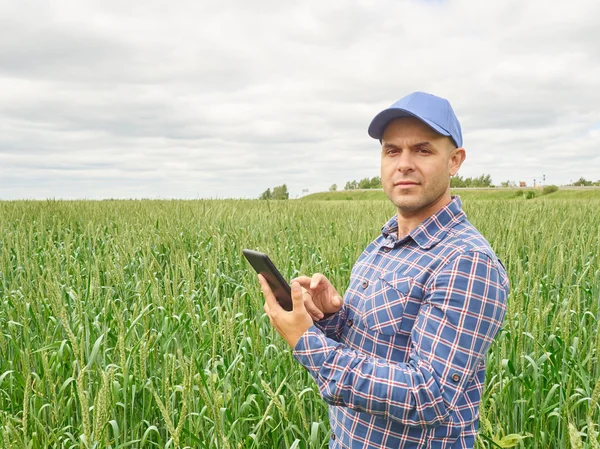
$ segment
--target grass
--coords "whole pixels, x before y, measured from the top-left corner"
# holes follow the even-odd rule
[[[354,260],[394,211],[389,202],[233,201],[206,201],[0,202],[0,446],[10,448],[177,448],[326,448],[329,435],[326,409],[310,376],[294,361],[285,343],[276,335],[263,311],[259,285],[240,252],[245,247],[267,251],[287,278],[303,273],[324,272],[342,292],[346,287]],[[582,447],[599,448],[600,350],[600,232],[597,219],[598,200],[478,200],[465,198],[465,208],[471,221],[486,235],[507,267],[512,286],[506,322],[488,357],[489,367],[482,409],[480,448],[491,446],[514,433],[522,437],[516,447],[564,448],[581,441]]]

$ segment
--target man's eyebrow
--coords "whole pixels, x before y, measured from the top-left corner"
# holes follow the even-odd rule
[[[415,148],[418,147],[430,147],[430,143],[427,141],[423,141],[425,142],[420,142],[412,145],[410,146]]]
[[[430,149],[432,148],[430,142],[426,141],[422,141],[424,142],[420,142],[413,144],[410,145],[410,148],[416,149],[417,148],[423,148]],[[386,142],[384,142],[381,146],[385,149],[400,149],[400,147],[392,143]]]

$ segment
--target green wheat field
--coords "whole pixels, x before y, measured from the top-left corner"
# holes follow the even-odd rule
[[[267,252],[286,277],[323,272],[341,292],[345,291],[354,261],[395,210],[388,201],[304,201],[200,200],[196,201],[0,201],[0,448],[326,448],[329,437],[327,409],[309,375],[296,363],[284,341],[275,333],[264,313],[259,284],[242,255],[243,247]],[[505,324],[488,356],[487,382],[481,409],[479,448],[600,448],[600,199],[517,199],[479,200],[470,195],[463,203],[469,218],[488,239],[508,270],[512,287]]]

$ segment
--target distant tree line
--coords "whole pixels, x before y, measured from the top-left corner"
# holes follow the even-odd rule
[[[450,181],[451,188],[475,188],[494,187],[490,174],[483,174],[478,177],[470,177],[464,178],[459,175],[453,176]],[[376,176],[371,178],[366,177],[357,181],[358,180],[347,181],[343,190],[372,189],[382,189],[382,184],[380,176]],[[289,199],[289,193],[286,184],[283,184],[264,191],[258,198],[262,200],[285,200]],[[600,180],[593,182],[582,177],[569,185],[576,186],[600,186]],[[517,183],[510,181],[501,182],[501,187],[516,187]],[[332,184],[328,190],[336,192],[338,188],[337,184]]]
[[[378,189],[382,188],[381,178],[378,176],[374,176],[376,177],[370,178],[366,177],[358,181],[355,180],[346,182],[344,190],[371,189]],[[330,191],[333,191],[337,190],[337,185],[335,184],[330,187]]]
[[[450,186],[453,188],[461,188],[494,187],[492,183],[491,176],[483,174],[478,177],[473,177],[463,178],[459,175],[453,176],[450,181]]]
[[[594,182],[587,180],[583,177],[580,177],[578,180],[567,185],[574,186],[600,186],[600,180]],[[518,186],[524,187],[526,183],[522,182],[518,183],[513,181],[505,181],[501,182],[501,187],[520,187]]]
[[[462,178],[461,176],[457,175],[451,178],[451,187],[493,187],[491,177],[488,173],[487,175],[482,175],[478,177],[474,177]],[[364,178],[358,181],[355,180],[346,182],[344,190],[369,189],[382,189],[381,177],[377,176],[372,178]],[[336,191],[338,185],[334,184],[328,189],[331,191]]]
[[[285,200],[289,199],[289,193],[286,184],[282,184],[284,185],[277,186],[272,189],[268,188],[259,196],[259,200]]]
[[[571,184],[573,186],[600,186],[600,180],[594,182],[587,180],[583,177],[581,177],[576,181]]]

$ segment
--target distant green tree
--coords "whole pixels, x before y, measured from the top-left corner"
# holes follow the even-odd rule
[[[370,189],[382,188],[382,184],[381,179],[379,176],[374,176],[376,177],[371,178],[370,183],[371,185]]]
[[[478,177],[472,178],[471,177],[463,179],[460,175],[456,175],[451,178],[450,185],[452,188],[469,187],[475,188],[480,187],[492,187],[491,175],[487,174],[488,175],[482,175]]]
[[[467,187],[465,183],[465,181],[460,175],[456,175],[450,178],[450,187],[453,188],[458,188]]]
[[[289,199],[289,193],[286,184],[282,184],[284,185],[278,186],[273,188],[271,199],[276,200],[285,200]]]
[[[478,177],[471,180],[471,187],[490,187],[492,184],[491,177],[488,173],[488,175],[482,175]]]
[[[592,182],[587,180],[583,177],[582,177],[572,184],[574,186],[592,186],[593,184]]]
[[[267,189],[267,190],[262,193],[259,197],[260,200],[266,200],[271,199],[272,195],[270,188]]]
[[[355,181],[350,181],[346,182],[346,184],[344,188],[344,190],[354,190],[358,188],[358,184],[357,181],[353,180]]]
[[[371,187],[371,183],[369,178],[362,178],[358,183],[358,189],[370,189]]]
[[[344,190],[365,189],[371,189],[382,188],[381,178],[378,176],[371,178],[364,178],[358,181],[355,180],[346,182]]]
[[[260,195],[259,198],[261,200],[285,200],[289,199],[289,193],[286,184],[275,187],[272,190],[269,188]]]
[[[337,190],[337,184],[333,183],[335,184],[333,184],[329,187],[329,191],[332,192],[338,191]]]

